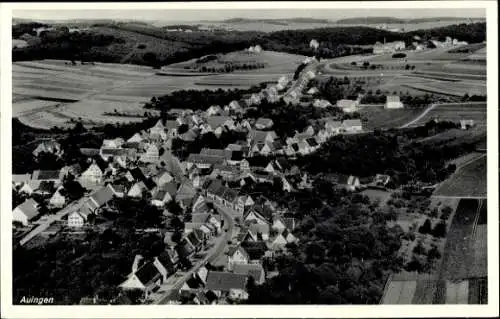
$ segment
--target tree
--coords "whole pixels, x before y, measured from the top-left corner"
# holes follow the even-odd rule
[[[445,237],[446,235],[446,229],[447,227],[445,222],[444,221],[440,221],[434,228],[432,231],[432,235],[435,237]]]
[[[445,221],[449,218],[453,211],[453,209],[449,206],[444,206],[441,210],[441,214],[440,218]]]
[[[426,219],[423,225],[419,228],[419,232],[423,234],[427,234],[431,232],[432,227],[430,219]]]

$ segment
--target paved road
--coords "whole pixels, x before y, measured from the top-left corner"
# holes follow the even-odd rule
[[[83,204],[87,197],[82,197],[82,198],[72,203],[61,210],[54,215],[50,216],[41,224],[35,228],[23,238],[20,241],[20,245],[23,245],[47,229],[53,222],[61,220],[64,216],[74,211]]]
[[[223,232],[221,236],[217,240],[214,246],[209,250],[204,258],[196,263],[191,269],[173,283],[170,283],[167,279],[167,284],[159,289],[166,292],[151,302],[154,304],[167,304],[173,294],[181,289],[185,282],[197,271],[203,266],[219,257],[224,251],[232,235],[234,224],[232,216],[234,215],[231,210],[214,202],[214,205],[222,216],[224,221],[224,225],[223,229],[227,229],[227,232]],[[173,275],[171,278],[176,279]]]

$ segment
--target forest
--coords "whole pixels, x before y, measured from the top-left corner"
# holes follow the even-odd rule
[[[187,60],[210,54],[224,53],[241,50],[259,44],[263,49],[326,58],[331,58],[355,54],[369,53],[371,49],[361,47],[361,45],[371,45],[378,41],[389,41],[404,40],[409,46],[412,42],[415,34],[425,39],[435,38],[444,39],[447,35],[473,44],[486,40],[486,23],[462,24],[430,29],[399,33],[367,27],[339,27],[280,31],[268,33],[252,31],[242,32],[219,31],[215,32],[168,32],[164,29],[145,25],[120,23],[122,24],[98,24],[93,27],[103,27],[116,30],[116,36],[97,28],[93,31],[69,34],[63,30],[50,31],[41,37],[41,43],[26,48],[13,50],[13,61],[40,59],[44,58],[93,61],[118,63],[130,54],[130,49],[116,50],[116,46],[136,47],[139,40],[146,49],[140,54],[134,54],[131,63],[147,65],[157,68],[162,66]],[[29,31],[30,26],[18,25],[13,28],[12,33],[15,38]],[[310,39],[316,39],[320,44],[320,48],[316,51],[309,47]],[[170,49],[167,53],[159,43],[167,45]]]
[[[313,191],[304,190],[292,193],[281,194],[275,199],[288,207],[295,217],[299,219],[300,225],[294,233],[299,239],[299,244],[288,244],[288,253],[264,263],[266,270],[279,270],[279,275],[269,280],[262,286],[249,286],[249,304],[375,304],[379,302],[388,275],[401,269],[402,261],[395,256],[401,244],[402,229],[398,227],[388,228],[386,221],[391,217],[382,212],[379,207],[360,194],[351,194],[345,191],[333,192],[334,184],[322,179],[316,179]]]

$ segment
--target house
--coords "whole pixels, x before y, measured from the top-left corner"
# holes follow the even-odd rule
[[[196,128],[191,128],[193,129],[190,129],[184,133],[180,134],[179,137],[182,140],[187,142],[191,142],[195,141],[198,136],[199,136],[200,130]]]
[[[170,202],[175,197],[175,193],[177,189],[175,183],[167,183],[169,184],[164,184],[163,186],[156,188],[153,192],[151,200],[151,204],[157,207],[164,207],[166,203]]]
[[[163,133],[165,133],[165,127],[161,119],[159,119],[155,125],[149,129],[149,134],[152,136],[157,135],[155,136],[159,136]]]
[[[247,140],[249,144],[267,143],[271,143],[275,141],[277,138],[277,134],[273,131],[272,131],[250,130],[247,136]]]
[[[152,292],[154,292],[166,279],[166,272],[165,268],[161,266],[159,262],[155,258],[155,261],[146,263],[136,271],[131,273],[125,282],[119,285],[121,289],[128,290],[133,290],[138,289],[143,291],[144,298],[148,298]]]
[[[258,118],[255,124],[255,128],[258,130],[264,130],[271,129],[274,123],[273,123],[272,119],[266,118]]]
[[[144,138],[143,137],[140,133],[135,133],[132,137],[127,140],[127,143],[139,143],[143,142]]]
[[[319,108],[326,108],[332,106],[332,105],[329,101],[322,99],[315,99],[313,102],[313,106]]]
[[[385,109],[397,109],[402,108],[404,107],[402,102],[400,101],[400,97],[396,95],[388,95],[387,98],[385,105]]]
[[[181,184],[178,189],[175,196],[176,200],[180,205],[181,207],[185,208],[191,205],[193,201],[195,198],[197,192],[193,185],[191,181],[187,180],[182,183]]]
[[[125,178],[130,182],[137,182],[146,180],[146,177],[143,172],[139,167],[134,167],[136,168],[129,169],[125,175]]]
[[[244,216],[244,222],[252,224],[256,223],[257,224],[268,225],[270,221],[270,218],[269,211],[262,209],[256,209],[259,207],[254,207],[254,208],[247,210],[247,211]]]
[[[162,170],[161,172],[154,177],[153,176],[153,181],[159,186],[172,182],[174,178],[173,177],[170,173],[164,170]]]
[[[67,198],[66,198],[65,194],[66,192],[63,187],[59,187],[55,193],[52,196],[49,201],[49,205],[53,207],[60,208],[62,208],[66,203]]]
[[[175,247],[175,249],[178,255],[180,260],[186,260],[190,258],[195,252],[195,250],[196,250],[194,246],[187,238],[183,238]]]
[[[104,139],[102,144],[101,149],[104,148],[119,148],[123,145],[125,141],[121,138],[116,138],[114,139]]]
[[[244,275],[248,278],[251,277],[257,285],[262,285],[265,281],[265,272],[262,265],[260,264],[235,264],[233,269],[233,273],[237,274]]]
[[[232,270],[234,264],[248,264],[250,259],[248,254],[245,250],[244,248],[239,245],[237,246],[233,246],[229,247],[227,254],[228,258],[228,270]]]
[[[54,140],[46,140],[42,142],[41,142],[32,153],[35,157],[38,157],[40,153],[50,153],[59,157],[64,153],[60,144]]]
[[[335,135],[340,133],[342,129],[342,122],[340,121],[334,121],[330,120],[325,123],[325,127],[326,129],[331,135]]]
[[[114,183],[112,184],[108,184],[107,187],[109,187],[112,191],[114,195],[115,196],[119,198],[123,198],[127,192],[127,188],[126,185],[119,183]]]
[[[357,111],[358,103],[356,100],[352,100],[342,99],[337,101],[336,106],[341,109],[346,113],[352,113]]]
[[[83,227],[88,220],[89,215],[93,213],[90,210],[86,209],[80,209],[69,214],[67,223],[68,227],[77,228],[79,228]]]
[[[230,130],[234,129],[235,127],[234,122],[232,118],[228,116],[212,116],[208,117],[206,122],[212,130],[217,135],[221,135],[219,134],[222,133],[222,131],[218,134],[217,133],[217,129],[220,128],[226,128]]]
[[[382,186],[386,186],[390,180],[390,176],[389,175],[377,174],[376,175],[373,182],[375,185]]]
[[[15,186],[20,186],[30,181],[31,179],[31,174],[25,173],[27,174],[12,174],[12,184]]]
[[[206,116],[208,117],[216,115],[219,115],[222,111],[221,107],[217,105],[211,105],[205,112]],[[231,102],[232,103],[235,101]]]
[[[127,194],[127,196],[135,198],[142,198],[145,191],[146,192],[148,190],[144,182],[140,181],[141,182],[136,182],[130,189]]]
[[[100,208],[108,204],[108,202],[112,200],[114,196],[114,194],[112,189],[109,185],[105,187],[104,187],[90,195],[89,199],[85,202],[85,205],[93,212],[97,212],[99,207]]]
[[[277,235],[272,239],[271,238],[270,243],[269,245],[270,249],[274,250],[275,251],[284,249],[288,242],[284,236],[283,237],[283,233],[281,233]]]
[[[248,226],[248,232],[251,233],[251,237],[253,237],[253,241],[259,241],[263,240],[266,241],[269,239],[270,229],[269,224],[259,224],[255,223]]]
[[[34,171],[33,171],[31,179],[33,180],[46,181],[58,182],[62,181],[61,170],[36,170]]]
[[[21,204],[16,207],[13,211],[13,221],[16,221],[21,223],[25,226],[27,226],[31,220],[38,216],[40,214],[38,210],[39,206],[39,204],[34,200],[30,198],[25,201]]]
[[[350,133],[362,132],[363,131],[362,124],[360,119],[354,119],[350,120],[344,120],[342,124],[342,127],[345,132]]]
[[[395,42],[384,43],[376,42],[373,47],[373,54],[384,54],[393,53],[405,49],[405,42],[403,41],[393,41]]]
[[[227,272],[209,271],[207,276],[206,283],[206,289],[214,292],[218,295],[224,294],[228,296],[229,299],[236,300],[243,300],[248,299],[248,293],[246,292],[247,276],[242,274],[238,274]]]
[[[331,180],[331,181],[337,184],[337,187],[346,189],[352,191],[353,191],[360,187],[360,182],[358,177],[351,175],[336,174],[332,174],[327,177]]]
[[[460,120],[460,126],[462,130],[466,130],[475,126],[474,120],[468,120]]]
[[[82,174],[80,178],[82,183],[86,185],[91,184],[101,184],[103,181],[103,172],[99,166],[94,161]]]
[[[201,155],[213,156],[220,157],[224,158],[226,160],[230,160],[232,156],[233,151],[230,150],[216,149],[203,148],[200,152]]]
[[[190,169],[194,166],[201,169],[205,169],[213,167],[215,165],[220,165],[224,164],[226,160],[225,159],[224,157],[207,155],[199,154],[195,154],[191,153],[188,157],[186,161],[187,165],[187,168]]]
[[[147,148],[145,153],[143,154],[142,155],[140,159],[142,162],[149,163],[153,163],[158,161],[159,159],[159,151],[158,147],[154,144],[150,144]]]
[[[22,185],[22,186],[19,190],[20,193],[22,193],[30,195],[34,193],[39,187],[41,183],[41,181],[35,180],[30,180]]]
[[[69,175],[70,174],[75,177],[79,176],[82,172],[82,168],[81,168],[80,164],[76,163],[68,166],[63,167],[60,172],[60,176],[63,178]]]

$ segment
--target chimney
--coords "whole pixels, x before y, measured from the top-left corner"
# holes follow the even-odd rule
[[[141,255],[136,255],[132,266],[132,273],[134,273],[138,270],[140,263],[140,262],[143,258],[143,256]]]

